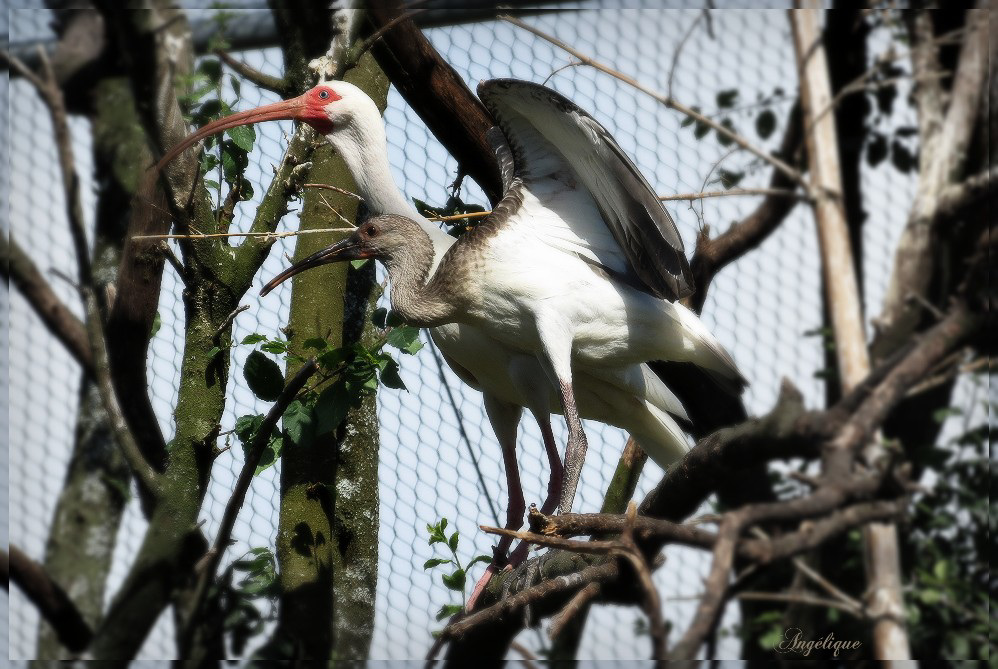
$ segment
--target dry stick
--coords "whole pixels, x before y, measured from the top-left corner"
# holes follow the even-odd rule
[[[820,196],[815,206],[828,305],[831,313],[842,392],[848,392],[870,373],[870,363],[864,330],[858,285],[843,205],[839,197],[831,198],[830,193],[841,193],[841,172],[835,123],[831,114],[818,119],[818,110],[831,104],[831,87],[825,52],[821,44],[818,9],[795,10],[789,13],[797,56],[805,127],[812,130],[805,134],[814,189]],[[878,619],[874,626],[874,656],[883,660],[906,660],[910,658],[910,647],[902,621],[904,613],[900,576],[900,561],[896,528],[891,525],[877,523],[864,528],[864,552],[866,559],[868,584],[871,595],[871,611]],[[836,464],[826,461],[829,477],[849,476],[847,458],[838,458]],[[805,63],[802,54],[813,48],[813,55]],[[874,456],[878,449],[871,445],[870,450]]]
[[[620,537],[619,542],[624,548],[614,552],[627,558],[637,574],[645,595],[644,609],[649,621],[649,628],[652,639],[652,658],[655,662],[658,669],[664,669],[666,660],[666,629],[661,610],[661,600],[657,589],[652,581],[651,572],[644,556],[634,541],[633,536],[634,525],[637,511],[637,506],[632,500],[627,507],[625,530]]]
[[[314,358],[305,363],[283,390],[262,422],[247,450],[245,461],[225,509],[214,544],[202,558],[196,568],[200,575],[190,606],[182,637],[187,641],[180,647],[187,647],[198,620],[198,615],[225,550],[228,546],[233,527],[266,446],[273,430],[287,408],[307,382],[320,368]]]
[[[663,95],[645,86],[633,78],[593,59],[562,41],[527,24],[517,18],[502,14],[499,18],[524,29],[566,51],[584,63],[613,77],[656,99],[665,106],[692,118],[710,127],[723,136],[727,137],[740,147],[748,151],[777,168],[789,178],[809,192],[810,185],[800,172],[783,161],[751,143],[742,136],[730,130],[718,122],[668,96]]]
[[[711,191],[663,196],[658,196],[659,201],[680,201],[704,199],[718,197],[756,195],[784,197],[808,201],[809,197],[807,194],[788,189],[766,188],[742,188],[719,191]]]
[[[76,253],[86,315],[85,325],[92,353],[93,365],[98,387],[112,430],[125,458],[138,481],[155,497],[159,494],[160,483],[158,474],[145,458],[125,419],[113,385],[101,311],[98,304],[92,276],[79,188],[79,182],[72,151],[72,143],[64,99],[44,49],[38,48],[44,79],[37,76],[16,58],[3,54],[13,69],[21,73],[34,85],[50,112],[62,176],[68,219]]]
[[[833,608],[850,614],[862,620],[868,620],[867,616],[861,607],[857,609],[834,599],[827,599],[804,594],[757,592],[743,592],[734,596],[740,599],[797,603],[816,606]]]

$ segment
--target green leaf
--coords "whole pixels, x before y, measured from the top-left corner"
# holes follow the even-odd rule
[[[151,340],[157,334],[161,327],[161,317],[159,312],[157,311],[154,316],[150,332],[149,339]]]
[[[466,575],[463,569],[458,569],[452,574],[448,575],[446,574],[442,575],[442,580],[444,584],[448,589],[463,593],[466,581]]]
[[[234,75],[230,75],[229,79],[232,89],[236,96],[239,96],[241,92],[241,80]]]
[[[303,348],[312,348],[318,350],[323,350],[328,346],[328,342],[322,338],[317,337],[307,339],[302,343]]]
[[[717,133],[717,140],[721,146],[727,147],[731,145],[734,141],[731,137],[718,131]],[[723,127],[732,132],[735,132],[734,124],[729,118],[725,118],[720,121],[720,123]]]
[[[423,566],[424,570],[426,569],[435,567],[444,564],[448,564],[453,562],[453,560],[444,558],[431,558],[425,562]]]
[[[695,118],[692,116],[686,116],[686,118],[681,122],[680,127],[687,127],[691,125],[695,122]],[[694,106],[690,109],[699,113],[700,111],[700,107]]]
[[[419,329],[411,326],[399,326],[392,329],[387,338],[388,345],[392,346],[408,354],[414,354],[421,349],[423,345],[419,340]]]
[[[891,144],[891,161],[895,168],[904,173],[910,172],[916,165],[917,161],[915,155],[901,142],[894,140]]]
[[[268,340],[267,337],[261,334],[256,333],[245,336],[241,342],[242,345],[254,345],[260,342]]]
[[[247,358],[244,368],[244,377],[252,392],[259,398],[266,401],[273,401],[277,399],[284,387],[284,378],[279,366],[275,362],[259,351],[253,351]]]
[[[221,158],[225,180],[229,183],[235,183],[237,179],[241,176],[248,164],[248,160],[247,153],[240,148],[236,146],[232,140],[224,140],[221,145]]]
[[[877,133],[872,133],[871,138],[867,143],[866,158],[867,162],[870,167],[875,167],[883,161],[887,157],[888,151],[886,138],[883,134]]]
[[[436,615],[436,620],[439,621],[443,620],[444,618],[448,618],[462,611],[465,608],[461,605],[449,604],[447,605],[443,605]]]
[[[489,555],[482,554],[475,557],[467,564],[466,568],[469,569],[474,565],[478,563],[482,563],[489,564],[493,561],[493,557]]]
[[[277,339],[269,340],[261,346],[261,349],[266,352],[279,355],[287,352],[289,347],[288,342]]]
[[[220,185],[217,181],[213,180],[205,179],[203,183],[206,189],[213,190],[217,191],[220,187]]]
[[[234,427],[234,431],[236,435],[244,444],[248,444],[257,430],[259,429],[264,419],[261,413],[256,415],[246,415],[242,416],[237,419]]]
[[[407,390],[407,389],[399,374],[399,365],[393,360],[389,360],[379,376],[382,384],[389,388],[396,389]]]
[[[772,111],[767,109],[762,111],[756,118],[755,123],[755,128],[758,135],[763,139],[767,138],[774,132],[776,125],[776,116]]]
[[[459,532],[455,531],[451,536],[448,545],[452,552],[456,552],[458,547],[459,541]]]
[[[744,172],[735,172],[721,168],[718,171],[722,187],[727,190],[736,186],[744,178],[745,174]]]
[[[738,96],[738,91],[735,89],[726,89],[728,90],[719,91],[716,96],[717,106],[721,108],[730,108],[734,106]]]
[[[207,354],[209,359],[210,360],[214,359],[215,356],[223,350],[220,346],[215,346],[209,350]]]
[[[212,84],[216,84],[220,81],[222,72],[221,63],[218,59],[203,59],[197,67],[197,71],[205,76]]]
[[[350,261],[351,266],[355,269],[359,269],[363,267],[370,259],[361,259],[359,260],[354,260]]]
[[[693,133],[695,138],[699,140],[706,136],[710,131],[711,127],[705,123],[700,121],[696,121]]]
[[[229,137],[236,146],[246,152],[251,152],[256,138],[256,134],[254,128],[250,125],[245,125],[241,126],[236,126],[227,130],[225,134]]]
[[[213,170],[218,164],[218,159],[216,155],[212,153],[204,153],[201,158],[200,163],[200,168],[202,172],[207,173]],[[206,180],[205,185],[209,184]]]
[[[315,434],[322,435],[335,430],[344,420],[350,407],[350,399],[343,383],[337,382],[323,390],[315,404],[313,412],[315,417]]]
[[[294,445],[301,447],[306,446],[312,442],[315,423],[312,408],[298,400],[293,400],[285,411],[282,421],[284,430]]]

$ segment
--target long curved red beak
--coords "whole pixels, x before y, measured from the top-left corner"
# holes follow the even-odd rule
[[[233,114],[210,123],[197,130],[171,149],[156,165],[157,172],[185,150],[206,137],[216,134],[233,127],[274,120],[295,120],[313,123],[319,121],[308,103],[308,93],[298,97],[246,111]]]

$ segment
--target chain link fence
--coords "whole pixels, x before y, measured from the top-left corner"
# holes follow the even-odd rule
[[[446,517],[461,534],[461,559],[488,552],[493,539],[478,530],[478,524],[502,523],[506,494],[500,451],[482,408],[481,396],[454,377],[428,342],[417,356],[402,356],[402,377],[410,391],[381,390],[378,405],[381,428],[379,553],[376,628],[372,659],[422,658],[430,644],[436,610],[456,598],[422,562],[433,556],[425,526]],[[797,89],[792,43],[785,13],[691,10],[563,11],[528,17],[526,21],[608,65],[709,114],[729,117],[737,129],[771,150],[777,146]],[[482,78],[514,77],[547,83],[589,111],[608,128],[661,195],[722,189],[721,174],[741,175],[738,187],[763,187],[768,183],[770,168],[719,143],[713,132],[698,139],[696,128],[649,97],[595,69],[578,65],[563,51],[509,23],[490,21],[427,30],[430,41],[472,87]],[[813,219],[807,206],[798,206],[764,245],[716,277],[702,319],[733,355],[751,384],[745,398],[751,413],[765,412],[774,403],[781,378],[788,377],[802,390],[809,406],[821,406],[824,388],[815,373],[824,366],[821,338],[801,336],[821,326],[820,267]],[[9,348],[4,362],[9,381],[9,538],[29,555],[40,560],[72,443],[80,372],[17,292],[0,291],[9,307]],[[75,289],[54,271],[74,267],[48,117],[36,95],[23,80],[9,83],[9,174],[3,176],[12,233],[47,276],[63,301],[82,316]],[[912,178],[884,164],[863,170],[867,217],[863,258],[867,313],[877,313],[914,184]],[[407,196],[442,205],[457,165],[392,89],[385,117],[394,176]],[[159,306],[162,326],[154,338],[148,362],[151,395],[163,432],[169,438],[180,372],[184,312],[179,279],[167,263]],[[592,610],[579,658],[648,658],[648,639],[638,632],[640,610],[599,605]],[[709,562],[702,552],[670,546],[665,566],[655,574],[667,617],[680,633],[692,614]],[[239,518],[227,561],[275,541],[279,502],[279,463],[256,478]],[[575,506],[578,511],[597,511],[627,436],[619,430],[588,422],[590,446]],[[755,209],[758,197],[720,197],[702,201],[667,203],[691,252],[701,224],[717,234]],[[266,299],[244,298],[251,308],[235,320],[234,341],[254,332],[276,336],[287,319],[288,284]],[[206,534],[213,537],[242,461],[241,450],[233,447],[217,459],[201,514]],[[292,126],[283,123],[259,126],[249,172],[258,200],[285,148]],[[537,428],[529,419],[522,422],[518,453],[527,502],[540,502],[546,489],[547,466]],[[38,615],[14,588],[10,594],[10,658],[34,657]],[[108,593],[119,588],[146,529],[136,502],[131,502],[119,533]],[[266,410],[243,386],[242,367],[248,347],[235,347],[223,432],[232,428],[237,417]],[[48,11],[37,8],[9,12],[11,42],[50,38]],[[171,659],[175,653],[171,616],[165,613],[142,649],[142,659]],[[249,64],[269,74],[282,74],[281,50],[268,48],[237,54]],[[91,175],[88,123],[77,118],[73,123],[78,172]],[[288,237],[277,244],[259,276],[269,278],[286,266],[295,241]],[[245,83],[235,108],[244,109],[277,100]],[[661,469],[649,462],[635,495],[640,499],[660,477]],[[241,203],[232,231],[248,230],[255,203]],[[542,631],[527,631],[519,641],[537,653],[547,642]],[[772,132],[760,137],[759,114],[768,108],[777,120]],[[738,656],[736,636],[721,638],[721,657]],[[464,200],[488,205],[478,188],[466,181]],[[893,123],[910,124],[911,109],[897,104]],[[85,209],[93,213],[95,183],[84,183]],[[738,622],[734,606],[722,623],[730,631]],[[298,218],[292,211],[279,229],[294,230]],[[556,419],[556,437],[563,443],[566,435]],[[734,101],[718,95],[737,90]]]

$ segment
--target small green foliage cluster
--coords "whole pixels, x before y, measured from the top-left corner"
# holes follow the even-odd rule
[[[256,333],[245,336],[240,344],[257,347],[247,357],[243,372],[248,388],[262,401],[275,401],[284,389],[285,381],[280,365],[270,355],[282,356],[291,364],[304,362],[307,354],[316,358],[322,374],[319,383],[323,389],[307,388],[289,404],[282,418],[282,430],[274,428],[257,469],[257,475],[276,462],[283,448],[290,446],[307,447],[317,436],[329,433],[340,426],[350,409],[359,407],[366,396],[375,392],[380,384],[395,389],[405,389],[397,363],[389,353],[383,350],[386,345],[410,355],[420,351],[419,329],[405,325],[395,314],[379,308],[371,316],[381,335],[377,344],[370,348],[358,343],[343,347],[334,347],[326,339],[319,337],[304,340],[301,352],[293,351],[289,341]],[[264,420],[264,414],[242,415],[236,422],[234,432],[246,451],[254,440]]]
[[[446,604],[437,612],[436,617],[438,621],[448,618],[464,609],[466,600],[465,593],[465,587],[467,580],[467,573],[471,567],[480,562],[489,564],[493,559],[487,555],[479,555],[474,558],[466,565],[462,565],[457,552],[460,536],[456,530],[448,537],[445,532],[449,521],[443,517],[437,524],[427,524],[428,545],[441,544],[447,548],[452,557],[432,558],[426,561],[423,566],[424,570],[439,567],[443,565],[451,565],[455,568],[452,572],[440,574],[443,584],[450,590],[462,593],[462,604]]]
[[[990,666],[998,667],[998,623],[990,611],[995,602],[996,583],[990,567],[998,554],[998,542],[995,538],[995,520],[998,516],[995,487],[995,461],[989,454],[995,427],[990,421],[974,426],[968,425],[960,435],[944,447],[925,445],[911,454],[912,458],[934,469],[937,477],[931,492],[917,496],[913,517],[906,525],[904,553],[910,563],[910,592],[906,598],[909,629],[915,658],[952,660],[990,658]],[[938,410],[934,418],[940,422],[962,413],[951,408]],[[992,403],[986,408],[993,413],[997,405]]]
[[[225,633],[229,635],[234,655],[242,655],[247,641],[262,632],[266,623],[276,618],[276,603],[279,592],[279,583],[275,556],[268,547],[258,547],[252,549],[229,566],[213,586],[209,596],[219,607]],[[256,602],[266,603],[266,613],[262,613]],[[238,583],[234,583],[236,573],[244,574]]]
[[[447,217],[465,214],[485,212],[484,208],[480,206],[463,202],[459,195],[451,195],[443,207],[432,206],[421,200],[413,198],[414,205],[418,213],[425,217]],[[448,232],[451,236],[459,237],[472,228],[480,218],[463,218],[452,220],[444,221],[450,228]]]
[[[761,139],[768,139],[777,128],[777,118],[771,106],[786,97],[782,88],[776,88],[772,94],[764,96],[760,94],[757,101],[750,105],[738,108],[739,92],[736,88],[719,91],[716,95],[716,106],[720,117],[717,123],[732,132],[738,132],[734,119],[736,115],[749,116],[754,115],[754,130]],[[718,177],[710,183],[718,183],[726,190],[736,187],[745,178],[746,172],[717,168]],[[711,126],[691,116],[687,116],[681,123],[681,127],[693,127],[693,135],[698,140],[705,138],[711,131]],[[716,139],[721,146],[727,147],[734,143],[732,139],[719,131],[715,131]],[[693,111],[701,112],[701,108],[694,106]]]
[[[205,151],[200,162],[205,187],[216,193],[220,208],[223,194],[222,183],[227,185],[230,200],[243,201],[251,199],[254,193],[252,186],[243,176],[248,163],[248,155],[257,139],[253,126],[238,126],[227,130],[220,136],[213,136],[205,139]],[[235,75],[229,75],[228,80],[235,98],[227,102],[223,97],[224,70],[221,60],[216,57],[203,57],[190,74],[178,77],[178,101],[186,121],[199,128],[210,122],[231,114],[240,96],[241,82]],[[209,53],[227,48],[224,38],[214,37],[209,47]],[[223,34],[228,15],[221,11],[215,21],[220,23],[218,35]],[[217,175],[215,179],[207,178],[214,170]]]

